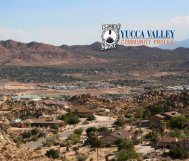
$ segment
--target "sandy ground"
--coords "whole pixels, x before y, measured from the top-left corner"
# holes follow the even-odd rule
[[[27,84],[15,82],[7,82],[5,83],[0,83],[0,88],[1,90],[5,90],[19,94],[34,94],[46,96],[61,95],[78,95],[83,94],[90,93],[94,95],[105,94],[127,94],[136,93],[142,89],[140,88],[123,87],[117,88],[97,89],[86,89],[62,90],[48,89],[44,89],[37,87],[37,84],[33,83],[27,83]]]
[[[46,152],[46,151],[53,148],[54,149],[60,150],[61,156],[64,156],[71,161],[78,161],[77,158],[77,157],[76,153],[78,152],[80,155],[87,156],[87,160],[85,161],[90,161],[90,159],[94,159],[92,160],[95,161],[97,160],[97,152],[96,148],[92,149],[89,147],[80,147],[79,150],[75,151],[71,149],[70,150],[69,152],[66,152],[66,148],[64,147],[59,148],[58,146],[53,146],[50,148],[46,147],[39,151],[44,155]],[[105,156],[109,154],[113,154],[117,151],[117,147],[111,147],[109,148],[100,148],[98,149],[98,153],[99,161],[105,161]],[[59,160],[61,160],[60,158]]]
[[[4,87],[2,88],[9,89],[13,89],[11,90],[20,89],[31,89],[29,90],[34,89],[36,89],[36,84],[32,83],[25,84],[25,83],[12,82],[8,82],[3,84],[2,85],[1,83],[0,88]]]
[[[146,142],[140,145],[136,145],[135,148],[138,153],[140,153],[144,154],[144,155],[152,152],[156,150],[148,144],[150,143],[148,142]]]

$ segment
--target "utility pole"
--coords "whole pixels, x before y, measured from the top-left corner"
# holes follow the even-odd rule
[[[98,141],[98,130],[97,128],[96,134],[96,138],[97,144],[96,146],[97,150],[97,161],[99,161],[99,154]]]

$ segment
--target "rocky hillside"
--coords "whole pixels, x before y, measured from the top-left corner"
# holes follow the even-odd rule
[[[60,65],[66,67],[75,67],[80,68],[85,67],[89,67],[93,68],[100,67],[112,68],[122,70],[120,69],[131,70],[144,70],[167,69],[171,69],[186,68],[186,64],[189,59],[189,48],[178,48],[174,50],[164,50],[157,48],[152,48],[144,46],[136,47],[130,47],[118,46],[118,48],[114,50],[101,51],[101,45],[98,41],[90,45],[84,45],[66,46],[68,45],[56,46],[36,42],[24,43],[18,42],[11,40],[6,41],[0,41],[0,65],[28,66],[45,66],[54,65],[52,66]]]
[[[26,148],[22,146],[18,147],[14,142],[10,140],[6,134],[3,134],[3,132],[0,132],[0,160],[3,161],[9,161],[7,160],[14,161],[48,161],[49,159],[45,157],[40,154],[38,154],[31,150],[27,149]]]
[[[8,40],[6,41],[0,41],[0,64],[3,65],[27,66],[44,66],[55,65],[78,64],[78,62],[82,63],[83,62],[92,63],[97,59],[94,59],[90,57],[78,56],[72,53],[65,49],[55,46],[47,44],[39,43],[35,42],[25,43],[17,42],[12,40]],[[101,61],[100,59],[96,61]]]

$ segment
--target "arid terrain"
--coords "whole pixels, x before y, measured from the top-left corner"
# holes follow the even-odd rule
[[[189,119],[189,48],[178,48],[174,50],[164,50],[157,48],[152,48],[143,46],[137,47],[129,47],[119,46],[114,50],[100,51],[100,43],[96,42],[90,45],[63,46],[55,46],[36,42],[26,43],[17,42],[12,40],[6,41],[0,41],[0,156],[0,160],[4,161],[9,160],[33,160],[38,161],[42,160],[85,161],[125,161],[130,159],[141,160],[158,160],[187,159],[189,156],[188,152],[189,133],[188,129]]]

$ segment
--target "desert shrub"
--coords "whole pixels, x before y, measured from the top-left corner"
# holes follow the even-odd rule
[[[50,158],[54,159],[58,159],[60,156],[60,155],[59,151],[54,149],[49,149],[51,150],[46,151],[45,155]]]
[[[125,118],[124,117],[120,117],[114,122],[114,126],[115,125],[118,127],[123,127],[125,124]]]
[[[170,156],[175,159],[185,159],[189,158],[189,155],[187,151],[181,146],[177,146],[175,147],[169,151],[168,155],[169,153],[169,157]]]
[[[185,124],[189,122],[189,118],[188,118],[184,116],[177,116],[172,118],[171,118],[170,122],[170,126],[173,128],[177,128],[181,129],[184,128]]]
[[[74,124],[78,124],[80,121],[78,116],[72,113],[68,113],[64,115],[59,118],[65,122],[65,123],[70,125]]]
[[[81,128],[76,129],[74,130],[74,134],[81,135],[83,133],[83,129]]]

